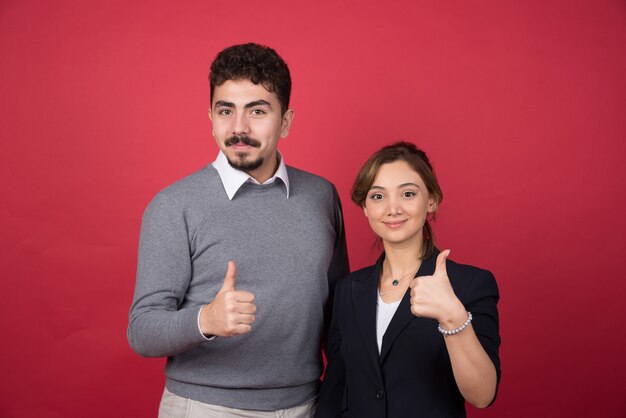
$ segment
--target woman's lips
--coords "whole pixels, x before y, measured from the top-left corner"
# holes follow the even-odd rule
[[[398,221],[391,221],[383,222],[385,225],[386,226],[391,229],[397,229],[403,226],[406,222],[406,220],[402,220]]]

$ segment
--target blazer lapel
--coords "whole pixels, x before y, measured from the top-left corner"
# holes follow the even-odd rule
[[[364,341],[368,357],[370,357],[376,369],[380,373],[379,369],[378,350],[376,335],[376,323],[377,293],[380,271],[383,255],[378,261],[374,267],[371,274],[352,281],[352,291],[354,311],[358,328]]]
[[[382,363],[388,354],[394,342],[400,333],[413,321],[423,322],[423,326],[431,323],[432,319],[422,318],[418,318],[413,315],[410,308],[410,287],[403,297],[383,337],[380,358],[380,363]],[[436,258],[439,251],[435,249],[435,254],[422,262],[415,277],[434,274]],[[376,321],[374,313],[374,323]]]

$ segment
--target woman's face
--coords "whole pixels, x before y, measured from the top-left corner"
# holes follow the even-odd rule
[[[436,211],[436,203],[434,197],[430,196],[421,176],[405,161],[399,160],[394,162],[381,165],[365,201],[364,212],[374,233],[380,237],[385,245],[412,244],[421,245],[422,241],[422,229],[428,213]]]

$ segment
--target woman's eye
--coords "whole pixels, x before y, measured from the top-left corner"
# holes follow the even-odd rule
[[[403,196],[406,197],[412,197],[416,195],[416,193],[412,191],[405,191],[404,193],[403,191]]]
[[[373,200],[379,200],[383,198],[383,195],[379,193],[375,193],[371,195],[370,194],[370,198]]]

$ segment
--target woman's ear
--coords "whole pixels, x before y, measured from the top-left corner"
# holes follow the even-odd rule
[[[436,200],[432,195],[429,199],[427,210],[428,213],[432,213],[436,212],[437,208],[438,208],[438,204]]]

